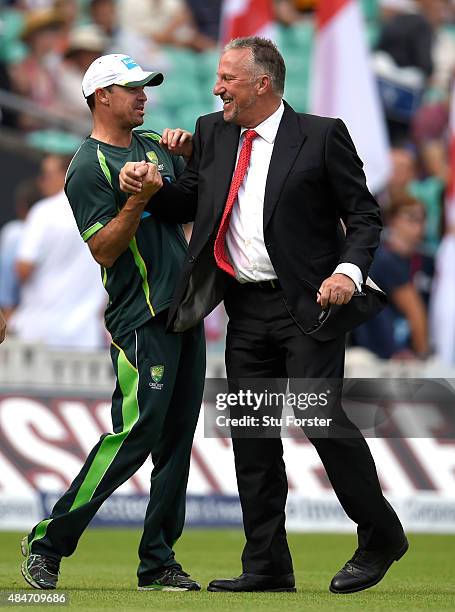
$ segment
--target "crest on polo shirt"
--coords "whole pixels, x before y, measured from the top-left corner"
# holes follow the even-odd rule
[[[164,165],[159,163],[158,157],[155,151],[147,151],[146,154],[148,161],[156,165],[157,165],[159,171],[161,171],[164,169]]]

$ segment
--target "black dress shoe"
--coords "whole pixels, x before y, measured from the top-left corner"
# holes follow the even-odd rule
[[[207,588],[208,591],[217,592],[296,592],[294,575],[292,574],[275,576],[271,575],[259,575],[248,573],[242,573],[239,577],[231,579],[220,579],[211,581]]]
[[[407,552],[409,545],[406,538],[398,548],[393,549],[389,548],[380,550],[367,550],[358,548],[353,556],[333,578],[329,588],[331,592],[340,594],[357,592],[371,587],[375,585],[382,579],[393,562],[398,560]]]

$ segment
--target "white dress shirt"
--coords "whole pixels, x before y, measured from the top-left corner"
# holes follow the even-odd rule
[[[255,282],[278,278],[265,246],[263,230],[263,211],[266,182],[275,139],[284,110],[282,101],[277,110],[254,129],[258,135],[253,141],[249,168],[239,189],[237,201],[234,205],[229,226],[226,235],[226,245],[238,282]],[[350,277],[354,282],[359,291],[361,287],[362,276],[360,269],[352,263],[341,263],[337,267],[333,273],[342,273]],[[243,135],[247,128],[242,128],[239,140],[237,155],[237,161],[243,142]]]

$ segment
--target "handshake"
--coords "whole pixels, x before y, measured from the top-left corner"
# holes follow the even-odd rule
[[[124,192],[134,195],[141,195],[148,199],[154,195],[163,185],[162,179],[156,163],[143,161],[137,162],[127,162],[120,171],[119,179],[120,189]],[[164,131],[159,143],[162,147],[174,155],[180,155],[188,160],[192,153],[193,147],[192,134],[189,132],[180,128],[171,129],[167,127]]]
[[[141,195],[148,199],[154,195],[162,187],[163,183],[162,178],[156,163],[142,161],[137,162],[127,162],[120,171],[119,179],[120,189],[124,192],[134,195]]]

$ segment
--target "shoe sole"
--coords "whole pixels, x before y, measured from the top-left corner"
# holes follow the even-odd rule
[[[183,592],[194,591],[198,591],[201,589],[193,589],[178,587],[166,587],[162,586],[164,587],[137,587],[138,592],[139,591],[143,591],[176,592]]]
[[[28,584],[34,588],[40,590],[55,590],[55,586],[50,586],[44,587],[39,585],[33,578],[28,571],[27,564],[29,554],[28,539],[26,535],[20,542],[21,553],[25,558],[21,565],[21,572],[23,577]]]
[[[21,552],[24,557],[27,557],[28,555],[28,537],[26,536],[20,541]]]
[[[385,569],[383,573],[376,579],[367,584],[363,585],[359,587],[347,590],[336,590],[330,586],[329,589],[331,593],[338,594],[348,594],[358,592],[369,588],[374,586],[380,582],[383,578],[394,561],[398,561],[402,558],[409,548],[409,544],[407,541],[397,552],[394,557],[390,563]]]
[[[42,590],[43,588],[38,583],[34,581],[30,574],[28,572],[27,565],[27,561],[24,561],[21,566],[21,571],[22,575],[27,583],[34,588]],[[45,589],[48,590],[52,590],[50,589]]]
[[[295,587],[289,588],[266,589],[256,590],[251,590],[237,591],[225,589],[214,587],[207,587],[207,592],[215,592],[234,593],[255,592],[259,593],[264,592],[270,593],[275,592],[297,592],[297,589]]]
[[[28,572],[27,564],[28,550],[28,539],[26,535],[20,542],[21,553],[26,559],[22,562],[21,567],[21,572],[23,577],[29,585],[36,589],[42,588],[36,583]]]

